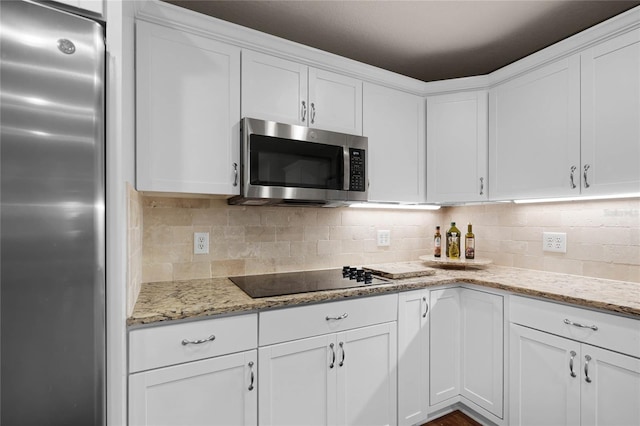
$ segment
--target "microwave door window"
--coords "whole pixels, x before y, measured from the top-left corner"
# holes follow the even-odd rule
[[[341,190],[343,186],[344,169],[343,154],[343,148],[339,146],[291,140],[254,134],[250,136],[250,184],[260,186],[274,186]]]

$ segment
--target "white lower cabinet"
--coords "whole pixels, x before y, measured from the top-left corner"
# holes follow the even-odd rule
[[[430,376],[430,406],[435,406],[452,398],[457,397],[460,393],[460,288],[449,288],[448,289],[432,291],[430,299],[430,318],[429,322],[430,342],[429,372]]]
[[[499,418],[503,418],[504,359],[504,312],[502,296],[468,289],[461,289],[460,296],[461,313],[460,322],[461,327],[460,344],[461,372],[460,395],[473,404],[472,408],[480,407]]]
[[[231,425],[256,426],[258,417],[257,320],[256,313],[239,316],[181,323],[135,330],[129,332],[129,426],[220,426]]]
[[[398,374],[398,421],[400,425],[419,424],[427,420],[430,414],[461,402],[496,423],[501,423],[503,418],[504,372],[504,319],[503,296],[496,294],[464,288],[449,288],[437,290],[419,290],[400,294],[398,314],[399,339]]]
[[[429,305],[430,290],[416,290],[399,294],[398,315],[398,423],[401,426],[417,424],[426,420],[429,408]]]
[[[264,313],[266,317],[273,316],[260,323],[262,340],[263,327],[273,325],[279,321],[299,325],[310,324],[310,330],[314,329],[314,317],[321,316],[323,321],[337,332],[292,340],[259,347],[259,379],[261,388],[259,394],[259,425],[395,425],[397,421],[397,377],[396,373],[397,357],[397,326],[396,317],[397,295],[381,297],[331,303]],[[343,320],[351,320],[358,324],[361,315],[372,315],[361,302],[377,300],[392,302],[394,308],[387,314],[380,315],[378,319],[385,322],[346,330]],[[264,335],[273,334],[266,330]]]
[[[629,318],[558,304],[512,296],[510,303],[510,425],[599,425],[634,426],[640,424],[640,321]]]
[[[130,426],[139,425],[157,426],[164,425],[178,426],[191,425],[209,425],[213,426],[238,425],[257,425],[257,367],[256,350],[218,357],[139,373],[131,375],[129,381],[130,414],[129,421]]]
[[[640,424],[640,359],[578,342],[511,323],[510,373],[511,381],[510,386],[511,398],[510,425],[605,425],[630,426]]]

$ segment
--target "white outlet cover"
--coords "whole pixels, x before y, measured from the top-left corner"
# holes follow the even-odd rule
[[[567,241],[566,233],[554,232],[543,232],[543,251],[552,252],[566,253]]]
[[[194,235],[194,254],[209,254],[209,233],[207,232],[197,233],[197,231]]]
[[[377,246],[390,246],[390,231],[388,230],[378,230],[377,233]]]

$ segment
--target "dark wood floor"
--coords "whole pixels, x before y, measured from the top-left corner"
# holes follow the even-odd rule
[[[421,426],[481,426],[481,424],[466,415],[460,411],[455,411],[453,412],[424,424]]]

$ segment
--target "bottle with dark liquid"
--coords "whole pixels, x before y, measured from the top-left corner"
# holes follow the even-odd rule
[[[434,235],[434,257],[438,257],[437,258],[441,257],[441,239],[440,226],[436,226],[436,231]]]
[[[468,228],[467,233],[465,236],[465,259],[475,259],[475,237],[472,231],[472,224],[468,222]]]

